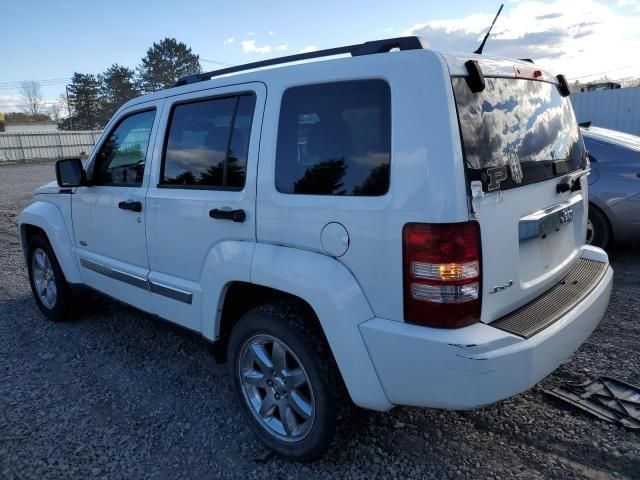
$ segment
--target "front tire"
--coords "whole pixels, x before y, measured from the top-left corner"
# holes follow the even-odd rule
[[[42,313],[48,318],[54,321],[60,321],[67,320],[71,316],[72,294],[53,251],[46,237],[42,235],[36,235],[29,241],[27,255],[27,264],[30,283],[35,302]]]
[[[234,389],[244,415],[251,429],[266,446],[283,456],[295,461],[310,461],[319,458],[326,450],[334,439],[338,420],[348,406],[344,388],[334,360],[324,337],[312,327],[315,320],[302,305],[289,302],[279,302],[261,306],[245,314],[234,327],[228,344],[228,360]]]

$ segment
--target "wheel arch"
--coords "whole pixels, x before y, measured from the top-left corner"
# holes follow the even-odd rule
[[[20,225],[20,234],[21,244],[25,258],[27,257],[28,251],[28,246],[32,238],[37,235],[43,235],[48,240],[45,230],[38,226],[31,224],[25,223]]]
[[[50,202],[37,201],[26,208],[22,213],[19,220],[19,229],[22,248],[26,260],[28,244],[33,235],[40,233],[44,235],[50,244],[68,283],[82,283],[79,271],[73,253],[73,243],[68,231],[63,215],[58,206]]]
[[[242,281],[231,281],[225,287],[220,300],[220,306],[215,332],[216,340],[213,344],[213,352],[217,363],[226,363],[226,349],[231,332],[237,321],[246,313],[253,309],[265,304],[281,300],[299,303],[305,308],[317,324],[316,325],[323,334],[319,321],[312,307],[303,299],[287,292],[264,286]]]
[[[312,314],[329,346],[351,398],[357,405],[374,410],[388,410],[393,406],[388,400],[383,390],[359,329],[359,324],[374,317],[370,306],[356,279],[344,265],[335,259],[318,253],[270,244],[257,244],[253,255],[249,282],[229,282],[221,293],[216,320],[215,337],[220,343],[214,348],[220,360],[220,352],[236,320],[245,312],[268,301],[282,298],[302,303]]]

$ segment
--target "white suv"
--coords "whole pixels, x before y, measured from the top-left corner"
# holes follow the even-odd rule
[[[613,277],[606,253],[585,244],[588,163],[563,76],[553,76],[531,63],[476,55],[442,54],[426,48],[418,37],[406,37],[294,56],[188,77],[174,87],[129,101],[111,119],[84,168],[78,159],[62,160],[56,166],[58,182],[38,188],[36,199],[20,216],[20,231],[35,300],[45,315],[55,320],[66,319],[79,287],[85,286],[201,334],[213,344],[217,359],[228,362],[238,402],[256,436],[280,454],[299,460],[315,459],[327,448],[348,402],[382,412],[399,405],[460,409],[478,408],[529,389],[571,355],[595,328],[607,308]],[[309,59],[337,55],[344,56],[315,62]]]

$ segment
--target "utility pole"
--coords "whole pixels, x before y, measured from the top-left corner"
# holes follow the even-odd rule
[[[65,85],[65,87],[67,102],[69,117],[70,126],[70,130],[73,130],[73,126],[72,117],[71,107],[69,97],[68,85]]]

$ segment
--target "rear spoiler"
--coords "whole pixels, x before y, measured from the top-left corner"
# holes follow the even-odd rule
[[[486,86],[485,78],[478,60],[467,60],[464,64],[468,74],[465,78],[470,90],[475,93],[483,91]],[[565,76],[562,73],[556,76],[558,89],[561,96],[566,97],[570,95],[570,91],[568,83]],[[521,75],[521,69],[525,70],[529,70],[529,68],[517,67],[514,64],[514,68],[516,71],[516,78],[529,78],[533,79],[544,76],[542,70],[533,70],[533,75],[525,74]]]

